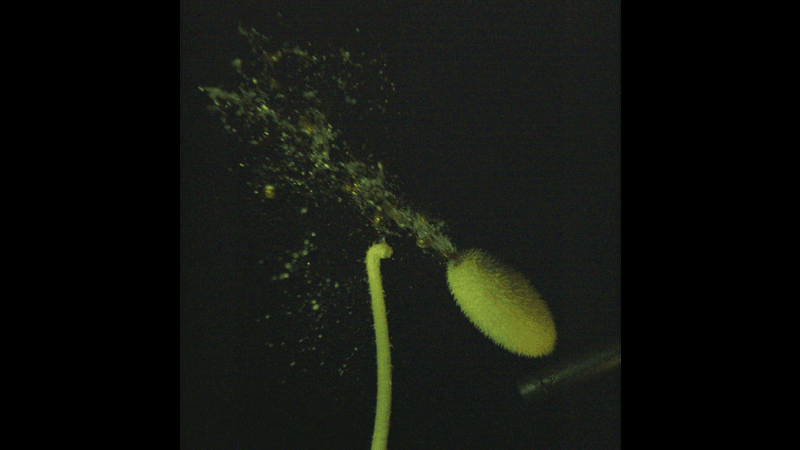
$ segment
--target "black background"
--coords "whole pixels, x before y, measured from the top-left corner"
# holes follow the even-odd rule
[[[374,154],[396,178],[408,202],[446,221],[453,241],[458,247],[481,247],[530,277],[552,309],[559,330],[555,355],[537,360],[510,355],[481,336],[461,314],[447,291],[442,263],[423,257],[408,239],[390,241],[396,256],[383,264],[394,365],[390,449],[491,449],[618,448],[620,444],[620,372],[539,405],[527,405],[516,392],[516,381],[552,360],[620,339],[620,7],[618,2],[539,1],[385,2],[353,1],[230,2],[186,1],[181,3],[181,405],[181,449],[368,449],[374,416],[374,347],[368,326],[349,338],[366,348],[349,373],[334,377],[326,370],[290,370],[289,360],[262,350],[261,326],[253,321],[259,302],[267,300],[265,275],[253,269],[252,260],[283,245],[279,233],[263,229],[258,212],[242,199],[241,180],[227,169],[235,164],[235,142],[205,109],[208,101],[196,87],[225,85],[235,79],[229,64],[234,57],[248,57],[246,41],[237,34],[238,23],[314,48],[330,47],[385,56],[387,76],[396,83],[398,116],[390,143],[374,142]],[[363,306],[359,320],[371,321],[364,283]],[[348,244],[364,252],[373,235]]]

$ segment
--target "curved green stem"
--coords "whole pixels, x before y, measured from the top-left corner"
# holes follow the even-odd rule
[[[392,249],[384,241],[370,247],[367,253],[366,262],[369,286],[372,302],[377,352],[377,400],[375,421],[372,444],[372,450],[382,450],[386,449],[388,439],[391,399],[391,363],[388,327],[380,269],[380,259],[389,258],[392,254]]]

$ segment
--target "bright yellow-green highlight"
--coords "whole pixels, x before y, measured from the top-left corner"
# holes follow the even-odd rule
[[[448,283],[452,293],[463,312],[478,329],[497,344],[514,353],[526,356],[537,357],[553,353],[556,340],[556,329],[551,313],[539,294],[522,274],[498,262],[481,250],[471,249],[460,253],[449,262],[447,272]]]
[[[391,361],[388,328],[380,268],[380,260],[391,257],[392,249],[384,241],[370,247],[367,253],[366,262],[369,286],[372,302],[377,352],[377,400],[375,421],[372,444],[372,450],[384,450],[387,446],[389,427],[391,396]]]

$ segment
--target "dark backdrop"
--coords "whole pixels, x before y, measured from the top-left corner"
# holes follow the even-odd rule
[[[396,179],[408,202],[445,220],[456,246],[483,248],[529,276],[552,308],[560,336],[554,358],[620,339],[620,7],[618,2],[526,1],[394,2],[298,0],[287,2],[223,1],[186,1],[181,3],[181,264],[180,409],[181,449],[233,449],[369,448],[374,410],[374,357],[369,326],[349,328],[349,336],[330,336],[362,348],[343,375],[315,366],[312,358],[295,371],[291,351],[275,354],[261,347],[265,330],[254,320],[263,303],[273,301],[268,275],[252,267],[262,252],[281,251],[280,234],[242,199],[241,181],[229,168],[236,165],[235,142],[205,109],[208,102],[196,86],[224,85],[232,80],[230,61],[237,56],[248,57],[246,43],[236,32],[239,23],[314,47],[328,45],[386,57],[388,77],[396,82],[399,117],[391,145],[376,142],[374,152]],[[441,263],[420,255],[411,242],[395,241],[396,257],[384,264],[394,369],[394,391],[389,449],[482,449],[617,448],[620,444],[620,372],[543,405],[529,406],[516,394],[516,381],[549,361],[517,358],[484,339],[461,315],[446,289]],[[365,283],[354,308],[356,320],[371,321]],[[352,238],[354,248],[366,250],[368,241]],[[286,322],[287,341],[295,333]]]

